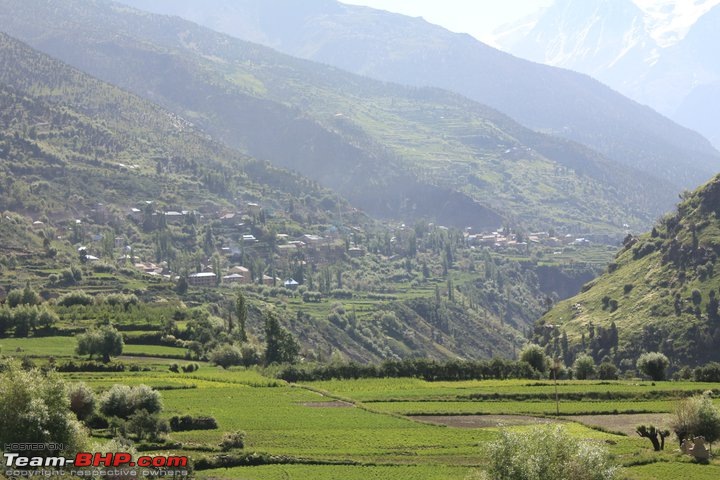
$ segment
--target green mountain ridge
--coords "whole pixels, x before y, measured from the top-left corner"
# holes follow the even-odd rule
[[[470,271],[480,254],[466,247],[461,233],[423,226],[418,239],[414,229],[391,230],[372,221],[314,183],[219,145],[179,116],[51,58],[6,35],[0,34],[0,209],[0,300],[9,292],[30,285],[51,302],[63,294],[83,290],[100,298],[107,294],[136,294],[143,308],[176,309],[179,316],[190,316],[188,305],[212,316],[212,328],[221,330],[238,285],[191,287],[183,294],[172,276],[183,276],[218,262],[222,275],[233,265],[246,265],[253,270],[253,284],[243,286],[251,308],[247,328],[257,343],[262,339],[264,309],[274,309],[301,344],[304,356],[324,360],[336,352],[344,358],[367,362],[421,355],[436,359],[506,356],[522,342],[522,332],[539,314],[542,293],[538,280],[515,263],[487,258],[483,281]],[[281,256],[278,232],[294,238],[306,233],[336,229],[345,237],[327,239],[343,251],[331,264],[305,256]],[[248,201],[261,201],[262,211],[228,223],[219,217],[224,212],[246,211]],[[198,210],[181,221],[165,220],[156,210]],[[451,256],[457,265],[444,268],[459,279],[456,287],[443,276],[440,258]],[[344,253],[352,241],[361,242],[368,255],[353,259]],[[297,294],[282,287],[283,279],[296,274],[303,285]],[[89,322],[102,321],[91,307],[73,312]],[[264,275],[283,275],[277,285],[259,284]],[[71,324],[54,333],[69,339],[78,327]],[[322,289],[321,301],[305,300],[303,293]],[[244,234],[256,234],[259,241],[243,246]],[[142,206],[137,219],[128,214],[132,205]],[[82,258],[81,249],[98,259]],[[221,247],[238,249],[226,254]],[[334,225],[340,214],[344,223]],[[416,253],[406,253],[412,244]],[[148,265],[154,273],[143,273]]]
[[[42,1],[22,2],[0,1],[3,28],[34,46],[96,76],[149,99],[185,117],[215,137],[254,156],[297,171],[341,193],[355,205],[373,214],[398,218],[424,218],[453,226],[495,227],[504,221],[536,228],[562,227],[573,231],[620,234],[624,224],[643,227],[670,205],[671,184],[621,166],[578,144],[532,132],[494,110],[444,91],[402,87],[366,79],[332,68],[288,57],[266,48],[230,38],[176,18],[146,14],[110,3],[74,1],[51,6]]]
[[[89,215],[99,204],[119,209],[121,224],[129,208],[149,200],[179,210],[239,208],[238,202],[263,199],[271,206],[280,207],[292,197],[315,195],[318,200],[335,194],[317,188],[312,182],[236,152],[213,141],[182,118],[37,52],[5,34],[0,34],[0,148],[2,152],[3,187],[0,191],[3,208],[35,217],[46,215],[65,220]]]
[[[566,333],[575,353],[580,350],[583,343],[596,357],[615,356],[617,360],[634,360],[643,351],[662,351],[677,365],[695,365],[720,360],[720,314],[717,303],[720,298],[720,273],[718,263],[720,251],[720,175],[693,192],[684,195],[675,212],[662,218],[648,234],[627,237],[622,248],[606,273],[586,285],[581,293],[560,303],[543,317],[536,328],[536,340],[550,346],[561,330]],[[613,324],[620,338],[617,352],[613,347],[596,343],[598,329],[609,330]]]
[[[235,37],[269,46],[283,52],[382,80],[417,86],[433,86],[453,91],[502,111],[526,126],[581,143],[624,165],[635,168],[671,183],[676,191],[695,187],[717,172],[720,165],[720,154],[700,135],[673,122],[645,106],[630,100],[588,76],[571,71],[530,62],[493,48],[466,34],[454,33],[424,20],[362,6],[345,4],[334,0],[207,0],[200,9],[193,0],[121,0],[126,4],[145,10],[181,17]],[[707,41],[684,53],[692,55],[714,45]]]

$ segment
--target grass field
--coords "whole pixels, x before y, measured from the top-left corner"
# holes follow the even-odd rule
[[[116,383],[135,384],[144,383],[162,389],[165,416],[182,415],[209,415],[216,418],[220,429],[173,432],[169,440],[183,443],[180,450],[195,458],[216,455],[224,432],[242,430],[247,433],[245,451],[287,456],[305,462],[352,462],[356,465],[335,465],[283,464],[199,471],[198,478],[206,479],[398,479],[469,479],[487,461],[484,446],[495,439],[502,417],[493,417],[493,422],[474,429],[449,421],[449,426],[403,417],[408,414],[530,414],[553,416],[555,409],[554,401],[512,401],[513,396],[547,391],[546,382],[516,381],[428,382],[415,379],[389,379],[313,382],[306,388],[270,378],[255,370],[236,369],[224,370],[202,364],[200,370],[189,374],[175,374],[165,371],[115,373],[111,374],[85,373],[64,374],[68,380],[86,382],[99,392]],[[618,435],[594,429],[562,416],[563,424],[572,436],[604,443],[619,464],[626,465],[623,475],[629,479],[716,478],[720,463],[694,465],[674,451],[674,442],[668,442],[668,451],[653,453],[649,442],[634,435]],[[672,399],[687,392],[716,387],[712,384],[661,382],[575,382],[561,382],[559,390],[568,394],[587,392],[630,392],[660,398],[646,401],[612,401],[563,400],[561,404],[561,414],[596,412],[634,411],[671,412],[676,400]],[[500,399],[489,401],[469,400],[470,394],[497,392]],[[525,422],[508,422],[506,428],[523,430],[538,422],[531,417]],[[453,397],[453,401],[439,401],[432,398]],[[634,421],[631,415],[625,421],[625,428]],[[349,403],[339,402],[335,398],[345,398]]]
[[[185,353],[179,348],[145,345],[126,345],[122,361],[142,367],[144,371],[109,373],[64,373],[62,377],[71,382],[84,382],[99,393],[115,384],[148,385],[161,390],[164,407],[162,415],[167,418],[177,415],[212,416],[218,421],[219,429],[173,432],[168,436],[174,453],[211,458],[221,454],[219,444],[225,432],[244,431],[247,435],[244,450],[229,453],[258,453],[286,457],[300,464],[276,464],[197,471],[197,478],[262,480],[289,479],[336,480],[473,479],[487,461],[487,444],[497,438],[499,428],[522,430],[555,417],[554,383],[530,380],[431,382],[411,378],[385,379],[336,380],[295,385],[273,378],[262,370],[237,368],[224,370],[199,361],[200,369],[190,373],[173,373],[168,370],[169,363],[187,364],[171,358]],[[605,444],[617,464],[624,465],[623,478],[631,480],[691,478],[720,479],[720,460],[698,466],[676,452],[676,442],[669,440],[666,452],[653,452],[649,442],[633,434],[635,424],[668,417],[681,397],[720,388],[719,384],[684,382],[625,381],[558,381],[561,422],[572,437]],[[71,336],[50,338],[2,339],[3,353],[23,354],[41,362],[48,357],[73,358],[75,343]],[[667,416],[618,416],[613,414],[627,412],[661,413]],[[583,414],[592,416],[585,418],[570,417]],[[466,417],[478,413],[484,417]]]
[[[0,339],[0,346],[5,354],[21,357],[39,358],[52,356],[56,358],[68,358],[76,356],[75,351],[77,343],[74,337],[32,337],[28,338],[8,338]],[[182,348],[153,345],[124,345],[123,350],[123,355],[130,356],[143,356],[165,358],[183,359],[187,350]]]

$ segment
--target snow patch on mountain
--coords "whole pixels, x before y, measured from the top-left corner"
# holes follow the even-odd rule
[[[683,39],[693,25],[704,15],[714,7],[720,4],[720,0],[633,0],[634,4],[644,12],[646,29],[648,33],[660,48],[666,48],[676,44]]]

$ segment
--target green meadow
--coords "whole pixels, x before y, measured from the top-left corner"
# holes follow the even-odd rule
[[[526,429],[535,423],[561,421],[572,436],[605,444],[627,479],[717,478],[720,461],[700,466],[678,452],[674,441],[669,441],[665,452],[653,452],[648,440],[578,423],[568,415],[585,414],[610,420],[614,413],[631,412],[670,413],[679,399],[720,385],[688,382],[600,381],[558,381],[561,415],[556,420],[553,382],[517,380],[494,381],[429,382],[413,378],[344,380],[291,384],[271,377],[261,370],[237,368],[225,370],[200,362],[200,369],[191,373],[167,372],[167,359],[158,359],[148,371],[108,373],[63,373],[68,382],[83,381],[99,393],[117,383],[132,385],[145,384],[161,390],[164,405],[163,416],[214,416],[219,429],[172,432],[166,441],[169,450],[199,459],[225,455],[218,446],[225,432],[246,431],[245,448],[230,453],[267,455],[277,463],[199,470],[194,474],[201,479],[430,479],[472,479],[485,465],[488,444],[497,438],[499,428]],[[454,426],[453,422],[469,414],[480,414],[493,421],[478,427]],[[423,416],[440,414],[449,424],[432,423]],[[530,415],[522,423],[504,415]],[[141,353],[149,354],[153,347]]]

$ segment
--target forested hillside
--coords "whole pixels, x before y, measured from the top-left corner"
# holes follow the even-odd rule
[[[605,274],[585,286],[580,294],[560,303],[543,318],[537,330],[539,338],[547,343],[553,336],[567,335],[571,350],[589,349],[598,357],[609,355],[632,361],[643,351],[659,351],[665,353],[676,366],[700,364],[719,360],[720,331],[718,257],[720,250],[720,177],[716,177],[697,190],[684,196],[675,213],[663,217],[650,232],[639,236],[628,236]],[[545,328],[551,325],[559,325],[557,329]]]
[[[4,28],[38,48],[103,79],[124,87],[187,118],[221,141],[301,173],[337,191],[368,213],[395,218],[423,218],[454,226],[494,227],[504,222],[545,229],[555,227],[577,232],[620,233],[623,225],[646,226],[671,203],[670,184],[618,164],[583,146],[530,131],[494,110],[457,95],[430,89],[416,89],[381,83],[318,64],[292,58],[260,46],[228,37],[179,19],[146,14],[106,2],[68,1],[49,9],[43,1],[15,2],[8,0],[0,4]]]

